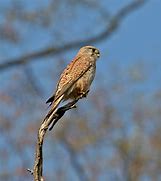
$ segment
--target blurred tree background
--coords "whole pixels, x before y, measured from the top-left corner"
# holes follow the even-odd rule
[[[139,0],[129,0],[125,1],[115,0],[34,0],[1,0],[0,7],[0,181],[18,181],[33,180],[32,176],[25,169],[32,168],[34,161],[34,156],[37,131],[43,118],[47,112],[46,100],[52,93],[61,72],[73,57],[81,46],[90,44],[99,48],[101,52],[101,57],[97,63],[97,71],[96,78],[87,99],[80,100],[77,109],[72,110],[63,117],[55,127],[53,131],[47,134],[44,147],[44,175],[46,180],[75,181],[105,181],[109,180],[128,181],[161,181],[161,175],[161,105],[161,86],[160,82],[161,70],[160,60],[161,54],[161,43],[159,37],[161,30],[160,20],[161,16],[161,1]]]

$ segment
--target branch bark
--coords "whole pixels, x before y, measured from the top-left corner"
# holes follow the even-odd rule
[[[17,58],[4,61],[5,62],[0,65],[0,71],[6,70],[6,69],[21,65],[32,62],[32,61],[36,61],[40,60],[38,58],[47,56],[51,55],[55,55],[72,49],[77,48],[84,45],[101,42],[102,41],[108,38],[119,28],[120,24],[125,17],[145,4],[149,0],[135,0],[133,1],[124,7],[119,10],[117,14],[113,16],[106,26],[105,30],[101,33],[96,36],[85,40],[79,41],[79,40],[75,42],[69,43],[62,46],[57,47],[55,46],[51,46],[39,51],[24,55]]]
[[[51,123],[54,121],[54,126],[58,121],[65,113],[67,111],[76,107],[76,105],[75,105],[78,100],[77,98],[77,100],[70,102],[64,106],[59,108],[59,109],[54,111],[49,118],[44,120],[41,125],[38,131],[37,141],[36,150],[35,160],[34,167],[33,171],[34,181],[44,181],[43,174],[43,144],[45,135]],[[32,172],[31,170],[30,172]],[[52,126],[53,128],[53,125]]]

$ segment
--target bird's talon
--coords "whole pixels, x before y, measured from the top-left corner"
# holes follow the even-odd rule
[[[84,91],[82,96],[84,97],[88,97],[87,96],[89,92],[89,90],[85,92]]]

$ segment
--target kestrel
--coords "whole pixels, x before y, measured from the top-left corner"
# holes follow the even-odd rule
[[[100,53],[98,49],[96,47],[92,46],[83,46],[79,51],[73,60],[68,65],[64,70],[61,75],[56,88],[55,94],[48,99],[46,103],[50,103],[51,107],[51,109],[49,112],[46,117],[49,117],[53,111],[57,108],[61,101],[64,101],[70,99],[75,100],[86,96],[89,90],[91,84],[95,76],[96,66],[96,60],[100,57]]]

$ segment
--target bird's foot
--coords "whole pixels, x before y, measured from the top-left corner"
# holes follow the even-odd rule
[[[77,98],[80,99],[87,97],[87,96],[89,92],[89,90],[85,92],[81,92],[79,97]]]

